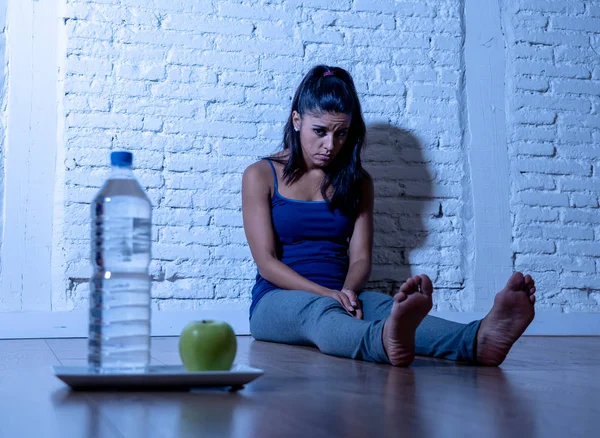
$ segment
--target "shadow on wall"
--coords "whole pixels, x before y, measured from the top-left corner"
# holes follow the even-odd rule
[[[421,143],[416,136],[404,129],[388,124],[376,124],[368,126],[367,144],[362,154],[364,167],[373,177],[375,189],[373,269],[371,277],[366,289],[381,291],[392,295],[402,283],[412,275],[409,256],[410,251],[420,247],[427,237],[428,233],[423,216],[430,207],[433,190],[433,178],[424,157]],[[430,275],[433,281],[435,276]]]

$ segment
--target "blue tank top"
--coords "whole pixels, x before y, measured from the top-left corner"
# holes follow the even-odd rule
[[[271,213],[275,236],[277,257],[285,264],[304,277],[324,287],[339,290],[343,287],[349,264],[348,248],[354,225],[354,219],[342,214],[339,210],[330,211],[327,201],[302,201],[285,198],[279,194],[276,170],[272,162],[267,159],[272,169],[274,177],[274,193],[271,199]],[[252,290],[252,301],[250,309],[250,318],[258,301],[268,292],[279,288],[265,279],[257,272],[256,282]]]

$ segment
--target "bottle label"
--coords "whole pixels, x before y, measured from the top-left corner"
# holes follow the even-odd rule
[[[102,214],[95,219],[93,238],[96,242],[94,255],[97,265],[107,270],[115,270],[131,268],[137,270],[145,268],[150,261],[151,253],[151,220],[145,217],[145,211],[140,209],[140,205],[130,199],[121,200],[114,197],[110,202],[104,204]]]

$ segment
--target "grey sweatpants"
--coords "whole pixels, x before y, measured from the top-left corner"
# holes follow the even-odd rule
[[[298,345],[310,345],[318,347],[320,351],[326,354],[381,363],[390,363],[382,342],[382,332],[385,321],[390,314],[393,301],[392,297],[382,293],[365,291],[358,296],[362,304],[363,320],[358,320],[348,313],[337,300],[303,291],[277,289],[269,292],[262,297],[254,309],[250,321],[251,335],[258,340]],[[416,354],[419,355],[475,363],[475,343],[480,321],[474,321],[468,324],[462,324],[427,315],[416,330]]]

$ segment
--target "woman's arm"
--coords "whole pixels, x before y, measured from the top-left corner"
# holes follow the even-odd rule
[[[373,220],[374,188],[372,179],[369,177],[363,181],[361,188],[361,196],[358,208],[359,211],[355,222],[354,231],[350,241],[349,250],[349,267],[344,284],[343,290],[351,291],[358,295],[363,289],[370,277],[372,266],[373,235],[374,231]]]
[[[332,291],[309,280],[297,273],[279,260],[276,254],[276,247],[271,214],[271,205],[270,182],[272,178],[272,173],[268,164],[263,160],[250,166],[245,170],[242,181],[242,208],[244,229],[250,248],[253,257],[261,276],[274,285],[282,289],[293,290],[302,290],[321,295],[330,295]]]

